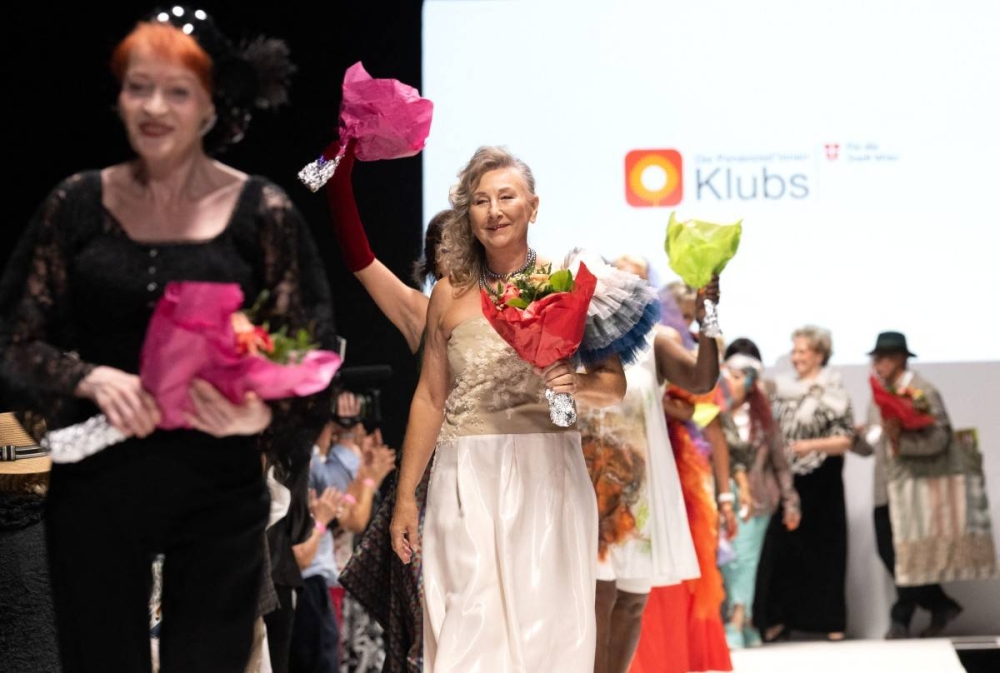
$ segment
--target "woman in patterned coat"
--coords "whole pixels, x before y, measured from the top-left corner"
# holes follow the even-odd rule
[[[792,630],[823,633],[831,640],[843,640],[846,626],[846,593],[847,524],[842,473],[845,453],[854,441],[854,424],[850,400],[838,373],[826,368],[833,350],[830,332],[819,327],[807,326],[794,331],[791,358],[796,374],[776,378],[773,406],[783,436],[796,490],[801,498],[801,526],[789,531],[783,523],[783,508],[774,514],[767,530],[758,574],[753,613],[755,622],[767,642],[785,636]]]

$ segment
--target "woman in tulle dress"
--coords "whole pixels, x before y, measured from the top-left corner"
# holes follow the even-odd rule
[[[644,608],[653,587],[679,584],[683,580],[699,577],[699,569],[661,403],[666,378],[702,392],[710,391],[718,377],[718,354],[713,343],[700,351],[698,359],[664,332],[649,335],[650,346],[626,371],[628,390],[622,403],[603,409],[584,409],[580,421],[585,456],[598,499],[600,530],[598,556],[596,673],[628,672],[639,638]],[[628,256],[616,259],[615,266],[647,280],[649,266],[639,258]],[[717,284],[712,283],[712,299],[718,300]]]

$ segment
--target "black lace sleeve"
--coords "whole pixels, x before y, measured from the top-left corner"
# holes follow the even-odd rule
[[[265,184],[262,190],[259,217],[259,234],[263,260],[264,283],[270,295],[261,315],[275,329],[286,325],[292,330],[308,328],[321,348],[335,350],[337,342],[333,317],[333,305],[325,270],[305,222],[286,194],[273,184]],[[312,446],[331,415],[332,389],[311,396],[278,401],[272,404],[274,418],[263,438],[265,451],[273,462],[282,463],[291,474],[307,468]]]
[[[68,277],[70,234],[85,185],[84,174],[64,180],[43,202],[10,258],[0,283],[0,369],[6,406],[22,410],[29,409],[42,415],[51,427],[62,425],[75,402],[72,392],[93,367],[76,357],[70,309]]]

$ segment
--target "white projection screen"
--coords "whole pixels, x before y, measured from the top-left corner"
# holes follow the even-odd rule
[[[573,246],[588,247],[608,257],[630,252],[648,258],[659,285],[675,279],[663,249],[668,215],[727,222],[743,219],[741,250],[723,274],[722,326],[728,337],[749,336],[759,344],[768,365],[781,367],[794,328],[809,323],[829,327],[834,335],[834,362],[849,384],[859,420],[868,402],[866,354],[880,330],[904,330],[919,357],[914,364],[941,387],[955,426],[979,428],[995,527],[1000,520],[1000,343],[995,295],[1000,288],[998,190],[1000,171],[1000,3],[983,0],[814,0],[670,1],[424,0],[423,93],[435,102],[435,118],[424,156],[425,218],[444,208],[457,171],[481,144],[503,144],[533,167],[542,207],[530,239],[539,252],[557,260]],[[879,638],[887,625],[891,586],[875,554],[871,520],[871,462],[851,455],[845,468],[850,528],[849,627],[852,634]],[[1000,581],[949,586],[966,608],[958,631],[996,633],[1000,617]]]
[[[996,201],[1000,148],[1000,3],[861,0],[798,3],[789,0],[565,2],[554,0],[429,0],[425,1],[423,90],[437,107],[424,158],[426,216],[444,207],[457,171],[481,144],[502,144],[529,163],[535,173],[542,207],[530,240],[540,252],[559,259],[570,247],[583,246],[611,257],[626,252],[647,256],[662,283],[673,279],[663,247],[668,216],[744,222],[740,253],[724,273],[722,316],[727,333],[753,336],[769,362],[788,349],[790,331],[806,322],[833,329],[837,363],[863,363],[878,331],[896,328],[910,334],[911,347],[927,362],[1000,360],[1000,341],[988,337],[998,320],[988,306],[1000,280],[996,256],[1000,241]]]

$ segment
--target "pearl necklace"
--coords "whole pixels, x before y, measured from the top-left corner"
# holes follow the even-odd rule
[[[494,272],[484,265],[483,271],[480,278],[480,285],[485,288],[489,284],[500,282],[505,282],[513,276],[524,273],[533,267],[536,261],[536,252],[530,247],[527,254],[525,263],[519,268],[507,274],[501,274]]]

